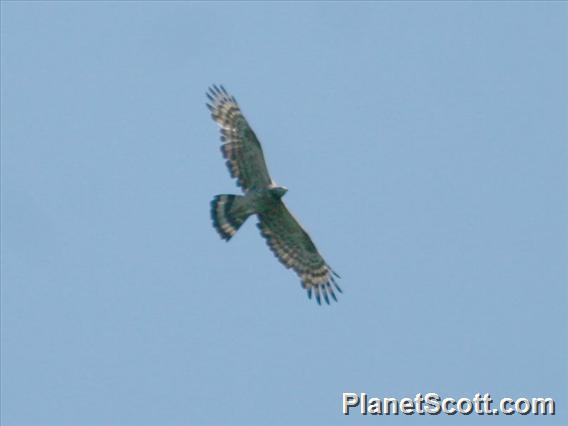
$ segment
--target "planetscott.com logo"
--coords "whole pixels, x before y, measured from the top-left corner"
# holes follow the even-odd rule
[[[515,414],[524,415],[555,415],[555,401],[551,398],[538,397],[534,398],[521,397],[516,399],[505,397],[495,403],[488,392],[482,395],[478,392],[472,399],[464,397],[457,399],[450,397],[441,398],[437,393],[416,394],[414,398],[405,397],[400,399],[388,397],[381,398],[370,397],[365,393],[343,393],[342,404],[342,411],[344,415],[350,415],[352,409],[359,408],[360,414],[365,415],[411,415],[415,414],[422,415],[438,415],[442,413],[448,415],[460,414],[465,415],[475,414],[482,415],[511,415]]]

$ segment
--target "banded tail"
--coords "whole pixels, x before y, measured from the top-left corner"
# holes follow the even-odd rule
[[[253,212],[248,209],[248,205],[244,196],[228,194],[224,194],[215,196],[211,203],[211,216],[213,221],[213,225],[221,237],[227,241],[231,239],[246,220]]]

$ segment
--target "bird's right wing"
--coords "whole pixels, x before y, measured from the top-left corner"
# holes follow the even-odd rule
[[[328,294],[336,301],[333,286],[340,292],[342,291],[337,284],[334,277],[339,277],[327,264],[316,248],[310,237],[290,212],[282,201],[279,201],[274,209],[258,215],[259,219],[258,226],[269,247],[274,254],[286,268],[292,268],[300,278],[303,286],[307,291],[310,299],[314,290],[317,302],[321,304],[321,294],[325,300],[329,304]]]

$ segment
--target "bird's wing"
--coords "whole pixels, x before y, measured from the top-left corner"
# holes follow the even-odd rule
[[[309,298],[314,291],[317,303],[321,303],[321,295],[328,304],[329,302],[328,294],[336,301],[333,286],[340,292],[341,291],[333,276],[339,277],[326,263],[320,254],[309,236],[290,212],[281,200],[275,208],[266,213],[258,214],[259,220],[258,226],[270,249],[286,268],[291,268],[297,273],[301,280],[303,288],[307,289]]]
[[[271,181],[260,143],[241,111],[234,97],[229,95],[225,89],[214,85],[207,91],[207,96],[210,102],[206,105],[210,110],[213,118],[220,127],[222,145],[221,150],[232,177],[237,178],[237,183],[245,192],[254,189],[264,188],[270,185]]]

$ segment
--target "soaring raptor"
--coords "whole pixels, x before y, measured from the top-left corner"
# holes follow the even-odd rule
[[[283,195],[287,192],[287,188],[277,185],[270,177],[260,143],[241,111],[234,97],[229,95],[223,86],[213,85],[206,94],[210,102],[207,106],[211,112],[213,119],[220,127],[222,145],[221,150],[232,177],[236,178],[238,186],[242,188],[244,195],[233,195],[225,194],[215,196],[211,203],[211,214],[214,226],[221,237],[228,242],[250,215],[256,214],[259,220],[258,227],[273,253],[286,268],[292,268],[299,276],[303,287],[311,298],[313,292],[319,305],[322,297],[329,305],[329,295],[337,302],[334,288],[341,292],[334,277],[340,278],[325,261],[320,254],[309,236],[282,201]]]

